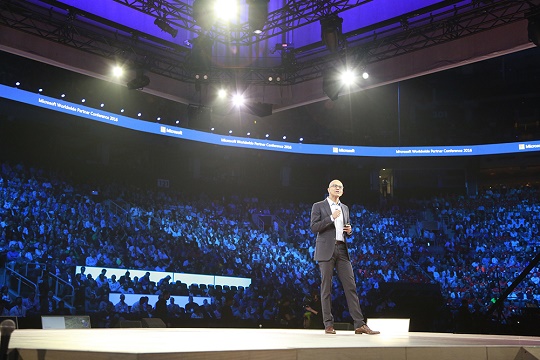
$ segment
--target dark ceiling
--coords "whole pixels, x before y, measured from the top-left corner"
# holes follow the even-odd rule
[[[367,68],[371,75],[370,79],[349,89],[351,93],[533,47],[527,32],[528,18],[537,14],[540,0],[518,1],[514,0],[486,1],[475,0],[459,1],[410,0],[405,2],[390,0],[335,0],[327,1],[271,0],[268,4],[268,14],[262,34],[255,36],[251,31],[247,14],[248,5],[242,0],[239,20],[229,25],[217,22],[201,27],[202,21],[195,21],[194,1],[162,0],[107,0],[82,2],[73,0],[3,0],[0,6],[0,49],[111,82],[110,67],[119,61],[133,68],[142,68],[151,81],[142,91],[185,104],[212,105],[215,87],[222,86],[239,89],[254,102],[272,104],[273,113],[327,99],[322,79],[325,68],[342,66]],[[188,44],[205,37],[213,43],[208,80],[195,87],[193,50]],[[337,39],[338,43],[332,51],[321,41],[321,22],[335,15],[343,19],[341,32]],[[175,37],[154,25],[156,19],[162,20],[176,32]],[[275,50],[283,43],[289,44],[287,50]]]
[[[270,1],[267,20],[262,35],[252,36],[246,15],[234,24],[226,26],[219,22],[204,30],[193,19],[193,2],[120,0],[97,1],[5,0],[0,3],[0,51],[4,84],[15,77],[31,79],[30,92],[37,86],[45,87],[46,95],[56,97],[61,91],[71,93],[71,101],[81,95],[89,99],[88,106],[97,106],[105,100],[111,113],[125,107],[135,114],[143,107],[146,121],[154,121],[158,116],[171,124],[207,130],[211,124],[220,133],[247,134],[261,138],[269,133],[272,139],[294,141],[302,137],[308,142],[379,146],[470,144],[538,139],[538,75],[539,51],[530,38],[530,19],[537,19],[540,1],[444,1],[412,0],[396,4],[395,0],[349,1]],[[342,90],[339,98],[332,102],[323,88],[323,71],[343,63],[366,68],[372,76],[367,81]],[[272,106],[272,114],[219,112],[215,100],[215,90],[220,86],[239,89],[255,104],[261,103]],[[213,45],[208,82],[195,82],[192,49],[187,43],[203,37],[212,39]],[[151,82],[140,91],[126,90],[126,80],[113,79],[110,68],[119,61],[133,69],[141,66]],[[321,20],[333,14],[343,18],[342,33],[336,51],[330,51],[321,40]],[[211,121],[193,121],[192,104],[197,109],[212,109]],[[158,17],[178,31],[175,37],[159,29],[154,23]],[[289,44],[287,50],[276,50],[276,45]],[[282,77],[278,84],[275,80],[276,74]]]

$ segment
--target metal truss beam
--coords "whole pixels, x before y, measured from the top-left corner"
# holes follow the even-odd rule
[[[121,60],[133,67],[141,67],[147,70],[180,80],[189,81],[192,75],[184,66],[185,60],[189,54],[189,49],[180,47],[170,48],[157,43],[143,34],[124,31],[112,28],[105,30],[102,26],[92,25],[87,22],[78,21],[78,13],[67,10],[52,8],[48,9],[28,3],[9,2],[0,6],[0,24],[28,33],[35,35],[47,40],[69,46],[79,50],[112,59]],[[85,18],[89,17],[84,13]]]
[[[213,40],[221,43],[242,46],[249,46],[319,20],[326,15],[333,13],[339,13],[376,0],[332,0],[328,1],[310,0],[289,0],[283,7],[268,14],[265,30],[263,34],[255,36],[250,30],[247,22],[235,25],[216,24],[208,34]],[[113,0],[119,3],[152,16],[164,18],[168,22],[178,27],[183,28],[201,35],[206,34],[196,23],[193,17],[193,7],[181,1],[175,0],[150,1],[146,0]]]
[[[386,23],[355,30],[344,35],[347,45],[336,54],[329,54],[321,43],[291,50],[284,54],[294,61],[271,67],[228,68],[213,66],[210,71],[210,82],[221,83],[241,81],[247,84],[268,85],[293,85],[320,77],[327,66],[344,61],[366,65],[468,36],[524,19],[530,11],[540,6],[540,0],[521,1],[505,0],[506,1],[473,2],[430,17],[416,17],[389,19]],[[189,49],[178,46],[167,46],[159,40],[123,29],[114,28],[114,24],[94,25],[86,21],[79,21],[77,13],[57,8],[46,9],[32,4],[14,1],[0,3],[0,24],[56,42],[111,59],[119,58],[126,59],[134,66],[143,66],[148,71],[184,82],[195,82],[192,71],[186,65],[189,55]],[[167,3],[174,3],[170,1],[145,1],[146,6]],[[314,7],[310,11],[315,13],[314,2],[298,2],[303,5]],[[308,14],[303,14],[303,21],[309,21]],[[275,82],[276,75],[280,76],[281,82]],[[142,2],[132,0],[130,6]],[[269,75],[275,77],[272,82],[268,80]],[[181,11],[189,11],[188,6]]]

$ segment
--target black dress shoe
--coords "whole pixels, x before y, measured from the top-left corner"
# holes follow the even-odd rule
[[[329,326],[325,328],[325,333],[328,334],[336,334],[336,332],[333,326]]]
[[[380,331],[377,331],[371,330],[366,324],[356,329],[355,330],[355,334],[364,334],[373,335],[380,334]]]

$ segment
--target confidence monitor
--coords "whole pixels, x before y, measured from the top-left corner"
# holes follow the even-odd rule
[[[90,317],[88,316],[41,316],[42,324],[42,329],[82,329],[91,328]]]

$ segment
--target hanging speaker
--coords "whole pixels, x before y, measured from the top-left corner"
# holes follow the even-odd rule
[[[537,16],[530,17],[528,20],[528,37],[529,41],[533,42],[536,46],[539,46],[540,32],[540,15],[535,15]]]

